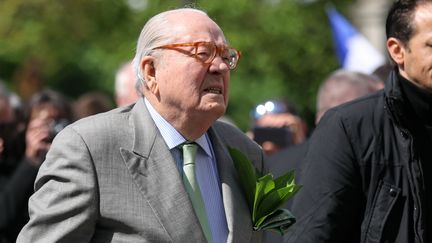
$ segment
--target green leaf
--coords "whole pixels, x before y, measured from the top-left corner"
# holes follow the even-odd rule
[[[290,171],[278,178],[274,179],[272,174],[267,174],[263,176],[261,172],[257,171],[250,160],[237,149],[232,148],[228,148],[234,162],[235,167],[240,179],[240,182],[244,190],[252,216],[253,226],[253,230],[260,230],[264,229],[269,230],[276,230],[282,234],[295,222],[295,218],[287,209],[279,208],[301,188],[301,186],[295,184],[295,171]]]
[[[253,207],[252,220],[254,221],[258,218],[262,217],[259,210],[258,209],[259,204],[260,205],[261,201],[266,194],[275,188],[275,183],[274,185],[273,177],[269,174],[259,178],[256,183],[256,188],[254,202]]]
[[[275,187],[278,189],[294,183],[295,177],[295,172],[296,171],[292,170],[275,179]]]
[[[296,185],[291,185],[286,187],[274,190],[265,195],[257,209],[259,213],[259,215],[268,215],[274,212],[275,211],[281,206],[290,198],[300,189],[300,186]],[[260,222],[262,222],[265,218],[263,219],[259,218]],[[262,216],[265,217],[267,216]]]
[[[245,194],[248,205],[251,211],[253,211],[253,208],[255,196],[256,180],[255,169],[252,164],[243,153],[238,150],[234,148],[228,148],[230,154],[232,158],[238,175]]]

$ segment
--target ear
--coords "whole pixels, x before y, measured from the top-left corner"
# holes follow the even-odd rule
[[[150,92],[154,94],[156,93],[158,89],[158,85],[156,81],[156,72],[154,62],[154,57],[150,56],[146,56],[142,58],[140,65],[142,72],[143,78],[146,83],[147,87]]]
[[[393,60],[398,66],[402,66],[404,65],[404,61],[405,53],[407,50],[404,44],[399,40],[395,38],[391,37],[387,40],[387,48],[390,55]]]

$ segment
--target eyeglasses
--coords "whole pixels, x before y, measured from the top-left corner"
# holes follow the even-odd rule
[[[241,55],[240,51],[234,48],[226,46],[218,46],[212,42],[192,42],[194,43],[189,43],[169,44],[157,47],[152,49],[172,49],[193,57],[203,63],[208,64],[212,62],[217,55],[219,55],[232,71],[236,67]],[[178,47],[194,47],[194,50],[191,52],[186,50]]]

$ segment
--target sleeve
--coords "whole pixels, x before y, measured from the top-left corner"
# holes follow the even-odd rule
[[[302,175],[299,183],[303,186],[293,200],[292,213],[297,217],[297,221],[286,235],[287,242],[315,243],[320,242],[357,242],[359,237],[364,205],[360,172],[353,147],[353,142],[349,134],[346,120],[335,110],[331,110],[323,118],[310,139],[307,153],[302,165]]]
[[[29,204],[29,208],[30,220],[20,233],[16,242],[30,242],[34,243],[43,242],[89,242],[93,234],[98,214],[98,196],[96,174],[92,161],[91,155],[81,136],[69,126],[57,135],[47,155],[46,159],[41,166],[36,179],[35,186],[35,193],[30,197]]]

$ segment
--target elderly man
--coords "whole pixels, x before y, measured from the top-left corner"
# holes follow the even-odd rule
[[[432,0],[399,0],[394,3],[389,12],[386,23],[387,41],[387,48],[395,66],[388,79],[383,90],[371,95],[329,110],[324,115],[309,142],[309,147],[305,160],[306,166],[299,182],[304,186],[294,200],[292,210],[299,219],[287,236],[287,242],[311,243],[330,242],[380,242],[415,243],[432,242],[432,100]]]
[[[19,235],[18,242],[248,242],[261,238],[260,234],[252,232],[251,217],[230,156],[226,147],[234,147],[242,151],[261,169],[263,154],[259,147],[237,129],[225,123],[215,121],[224,114],[228,101],[230,70],[235,69],[241,53],[229,46],[220,27],[202,11],[191,9],[178,9],[161,13],[150,19],[141,32],[134,61],[140,85],[145,97],[139,100],[136,104],[82,120],[64,129],[55,139],[36,179],[36,191],[29,201],[30,220]],[[195,166],[195,172],[190,170],[185,166]]]

